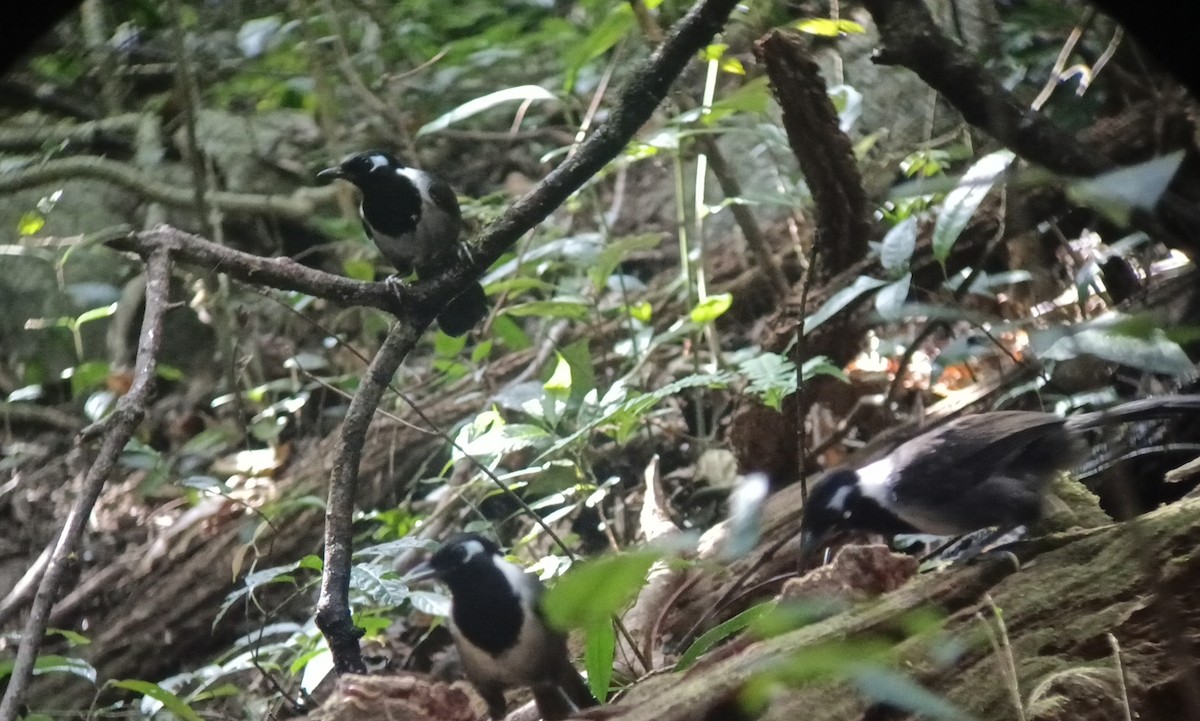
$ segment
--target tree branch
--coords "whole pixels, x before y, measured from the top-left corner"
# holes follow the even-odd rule
[[[75,553],[87,522],[103,487],[130,438],[142,421],[155,383],[157,358],[162,338],[163,319],[169,306],[170,248],[160,247],[150,255],[147,265],[146,309],[138,349],[133,385],[110,416],[80,433],[80,443],[103,432],[103,440],[97,457],[84,478],[81,490],[69,514],[55,546],[30,610],[4,698],[0,705],[0,721],[13,721],[21,710],[53,605],[57,599],[64,574]]]
[[[150,200],[178,207],[194,207],[196,199],[192,189],[168,186],[160,179],[150,177],[127,164],[98,157],[71,157],[52,160],[9,174],[0,175],[0,194],[64,181],[81,177],[107,181],[135,192]],[[220,191],[204,194],[207,203],[225,213],[239,215],[263,215],[301,221],[309,219],[319,205],[332,202],[336,191],[331,187],[301,188],[289,196]]]

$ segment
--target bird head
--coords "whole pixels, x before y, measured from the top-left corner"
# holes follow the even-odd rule
[[[447,539],[437,551],[425,562],[412,569],[403,579],[409,583],[435,578],[445,582],[453,588],[454,582],[459,579],[471,577],[473,571],[477,571],[496,564],[497,559],[502,557],[499,547],[492,541],[478,534],[470,533],[462,533]]]
[[[849,469],[837,469],[826,474],[814,484],[803,507],[801,526],[801,557],[809,557],[840,532],[856,528],[855,515],[864,502],[857,472]]]
[[[860,469],[835,469],[823,476],[813,487],[804,505],[801,523],[801,551],[803,557],[808,558],[839,534],[853,531],[891,535],[918,532],[915,528],[898,515],[892,477],[892,465],[887,458]]]
[[[372,150],[351,155],[338,165],[322,170],[317,174],[317,178],[342,179],[360,187],[370,183],[372,179],[395,175],[396,171],[407,167],[394,156],[384,151]]]

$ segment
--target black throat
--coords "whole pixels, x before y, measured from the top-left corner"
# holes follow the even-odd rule
[[[364,221],[374,232],[394,237],[398,237],[414,231],[420,218],[422,201],[419,190],[408,178],[391,172],[372,174],[362,181],[361,187],[362,195],[361,213]]]
[[[452,595],[452,616],[455,626],[465,639],[495,657],[516,645],[522,626],[524,613],[518,596],[501,570],[489,561],[485,563],[472,564],[446,576],[444,580]]]
[[[853,501],[853,524],[854,528],[873,533],[890,536],[901,534],[911,534],[921,532],[880,505],[877,501],[867,496],[860,496]]]

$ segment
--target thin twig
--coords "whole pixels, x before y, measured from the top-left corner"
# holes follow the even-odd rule
[[[3,700],[0,704],[0,721],[13,721],[23,705],[53,605],[57,599],[68,564],[75,553],[98,497],[127,443],[144,418],[147,405],[155,384],[158,352],[161,344],[163,319],[168,308],[171,257],[168,249],[160,248],[151,255],[147,262],[146,308],[139,342],[133,383],[128,393],[121,398],[110,416],[81,433],[80,441],[103,434],[103,439],[96,459],[84,477],[80,493],[68,515],[30,610]]]

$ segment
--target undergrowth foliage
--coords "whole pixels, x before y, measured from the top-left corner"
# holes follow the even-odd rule
[[[428,670],[451,604],[444,590],[407,585],[403,572],[453,529],[491,533],[550,585],[542,607],[550,624],[583,635],[583,660],[594,695],[606,700],[649,671],[695,669],[708,652],[737,642],[782,643],[850,606],[758,596],[719,599],[691,632],[632,638],[624,623],[659,571],[719,579],[759,545],[769,479],[738,476],[727,432],[740,405],[780,411],[815,379],[891,410],[902,396],[935,399],[972,386],[995,366],[1029,372],[1000,402],[1035,394],[1061,409],[1115,398],[1113,387],[1075,392],[1054,384],[1055,371],[1083,358],[1170,380],[1196,373],[1187,351],[1200,331],[1118,308],[1108,264],[1119,261],[1139,283],[1184,263],[1142,219],[1155,210],[1185,166],[1183,149],[1082,178],[1048,171],[942,110],[893,116],[879,108],[922,103],[929,87],[872,85],[849,60],[864,47],[869,16],[796,18],[787,3],[746,3],[691,65],[672,98],[619,155],[481,277],[493,311],[478,330],[458,338],[430,332],[396,377],[382,413],[393,429],[415,424],[435,442],[372,451],[396,456],[357,516],[350,583],[354,622],[369,644],[401,647],[407,667]],[[204,4],[145,1],[109,4],[110,17],[76,16],[21,68],[20,78],[63,97],[22,114],[6,100],[0,147],[1,217],[15,232],[0,279],[7,318],[0,320],[0,385],[11,413],[47,405],[69,416],[29,416],[66,432],[110,418],[131,383],[140,264],[103,246],[130,231],[108,206],[134,205],[224,245],[293,259],[358,281],[377,281],[391,272],[357,227],[354,198],[311,188],[313,171],[348,151],[384,145],[454,184],[473,238],[607,118],[610,96],[688,7],[678,2],[496,2],[312,3]],[[237,527],[237,553],[212,563],[221,602],[203,617],[224,652],[165,664],[146,678],[112,678],[91,663],[89,631],[50,628],[32,673],[73,675],[89,686],[91,717],[264,716],[307,709],[333,661],[310,615],[323,567],[315,536],[286,563],[272,550],[281,528],[326,506],[295,462],[335,431],[392,316],[307,294],[240,287],[215,267],[174,268],[175,327],[157,369],[164,402],[119,459],[127,483],[96,518],[121,536],[121,518],[169,518],[187,528]],[[781,26],[808,35],[873,204],[871,252],[832,280],[820,277],[818,215],[752,42]],[[760,714],[781,690],[825,681],[848,684],[867,701],[935,720],[974,718],[906,673],[915,658],[942,673],[978,642],[949,633],[941,615],[923,611],[900,618],[896,629],[780,652],[736,693],[746,714]],[[1059,43],[1080,20],[1078,8],[1008,2],[994,64],[1024,93],[1067,73],[1051,69]],[[1033,188],[1061,194],[1060,213],[1021,230],[1054,238],[1055,294],[1033,297],[1046,268],[1009,265],[997,251],[1010,241],[1007,210]],[[1020,714],[1025,705],[1000,608],[984,624]],[[5,445],[0,468],[25,478],[48,456],[26,436]],[[1098,109],[1102,85],[1045,111],[1066,123]],[[725,520],[731,537],[720,556],[701,556],[697,534]],[[636,510],[663,490],[666,532],[653,534]],[[96,112],[67,121],[54,115],[80,84]],[[999,219],[976,258],[960,260],[982,215]],[[0,640],[0,682],[14,674],[14,631]],[[823,336],[853,334],[857,357],[840,358]],[[409,413],[410,404],[439,410],[445,429]],[[781,418],[809,439],[818,420]],[[90,205],[93,187],[128,193]],[[769,345],[765,318],[789,328]],[[40,698],[27,718],[47,718]],[[1098,29],[1083,38],[1102,50]],[[13,546],[45,545],[36,535]]]

